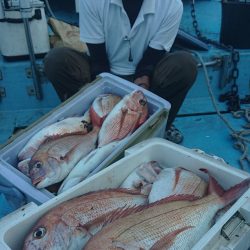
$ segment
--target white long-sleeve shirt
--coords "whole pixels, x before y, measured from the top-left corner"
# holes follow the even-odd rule
[[[83,42],[96,44],[105,43],[111,72],[118,75],[129,75],[134,74],[137,65],[148,46],[155,49],[169,51],[175,39],[181,20],[183,10],[183,6],[181,0],[144,0],[139,14],[133,26],[131,27],[129,19],[123,7],[122,0],[80,0],[79,6],[80,22],[80,37]],[[129,60],[130,53],[133,60]]]

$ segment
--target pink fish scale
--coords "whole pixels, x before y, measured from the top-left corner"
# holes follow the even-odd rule
[[[108,143],[116,140],[120,140],[124,138],[133,132],[140,125],[147,119],[148,109],[147,105],[141,105],[140,102],[141,99],[145,99],[144,94],[140,91],[134,91],[123,98],[114,108],[107,117],[104,122],[101,128],[99,135],[99,141],[98,146],[102,146]]]
[[[158,249],[155,247],[159,245],[175,249],[186,249],[187,245],[191,245],[205,233],[209,230],[213,218],[218,209],[224,206],[224,205],[216,195],[210,195],[206,197],[195,201],[185,201],[185,200],[161,203],[155,203],[148,208],[139,212],[130,215],[125,218],[119,219],[107,226],[87,244],[86,249],[97,249],[98,242],[104,244],[102,249],[109,249],[111,242],[107,239],[112,239],[117,243],[129,246],[136,241],[138,242],[137,247],[141,247],[145,249]]]

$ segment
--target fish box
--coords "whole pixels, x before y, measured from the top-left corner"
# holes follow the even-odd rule
[[[16,168],[18,161],[17,155],[26,144],[30,138],[40,130],[46,126],[68,117],[77,116],[81,116],[90,106],[95,98],[99,95],[109,93],[115,94],[123,96],[137,89],[141,89],[147,99],[149,111],[149,117],[134,133],[125,140],[121,141],[112,153],[95,169],[89,174],[92,175],[113,162],[122,157],[125,149],[147,138],[154,137],[163,137],[167,121],[168,113],[170,109],[170,105],[169,102],[138,86],[120,78],[104,72],[97,80],[84,87],[75,95],[30,126],[18,135],[13,137],[0,151],[0,184],[2,180],[16,187],[27,196],[28,201],[33,201],[39,204],[45,202],[54,197],[53,191],[49,191],[46,189],[38,189],[33,186],[32,185],[29,178],[22,173]]]
[[[192,171],[207,180],[207,175],[199,170],[201,168],[207,168],[213,177],[214,176],[222,187],[226,189],[240,182],[249,177],[249,174],[245,172],[232,167],[217,158],[208,155],[197,150],[189,149],[173,143],[161,138],[151,138],[131,147],[125,151],[125,157],[115,162],[106,168],[85,180],[81,183],[66,191],[60,195],[39,206],[31,202],[24,207],[4,217],[0,222],[0,248],[3,250],[7,249],[18,250],[23,243],[25,237],[37,220],[48,211],[62,202],[85,193],[102,189],[113,188],[119,187],[129,174],[141,163],[153,160],[158,161],[162,167],[173,168],[181,166]],[[250,230],[248,224],[250,221],[250,189],[248,189],[219,219],[212,227],[198,242],[192,249],[196,250],[207,249],[237,249],[241,250],[248,249],[250,242]],[[240,214],[239,218],[245,222],[239,227],[231,225],[232,233],[225,234],[230,230],[224,226],[238,213]],[[244,225],[246,227],[242,232],[238,232]],[[231,244],[234,242],[234,247],[227,247]],[[239,234],[238,237],[233,238],[234,234]],[[228,236],[228,239],[223,238]]]

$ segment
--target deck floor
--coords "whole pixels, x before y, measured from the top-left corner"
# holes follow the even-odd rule
[[[184,139],[181,145],[188,147],[188,148],[199,149],[207,153],[208,154],[223,158],[225,162],[234,167],[241,169],[241,166],[239,160],[243,153],[234,147],[235,140],[232,139],[231,132],[217,114],[213,114],[211,115],[202,115],[182,117],[178,117],[175,122],[176,127],[180,129],[184,135]],[[224,114],[224,116],[234,129],[238,131],[244,128],[241,126],[246,123],[244,120],[235,118],[230,114]],[[244,170],[250,172],[250,166],[248,162],[244,160]]]

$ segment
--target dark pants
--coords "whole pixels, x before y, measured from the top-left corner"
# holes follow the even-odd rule
[[[190,53],[182,51],[168,53],[157,65],[156,64],[150,86],[150,91],[162,97],[171,103],[171,110],[168,119],[167,128],[169,128],[173,122],[184,100],[186,95],[196,79],[197,71],[197,63]],[[87,56],[72,49],[68,48],[57,48],[52,50],[44,57],[44,66],[45,74],[52,83],[61,100],[63,101],[74,94],[86,83],[91,81],[89,60]],[[124,76],[125,80],[129,77]]]

